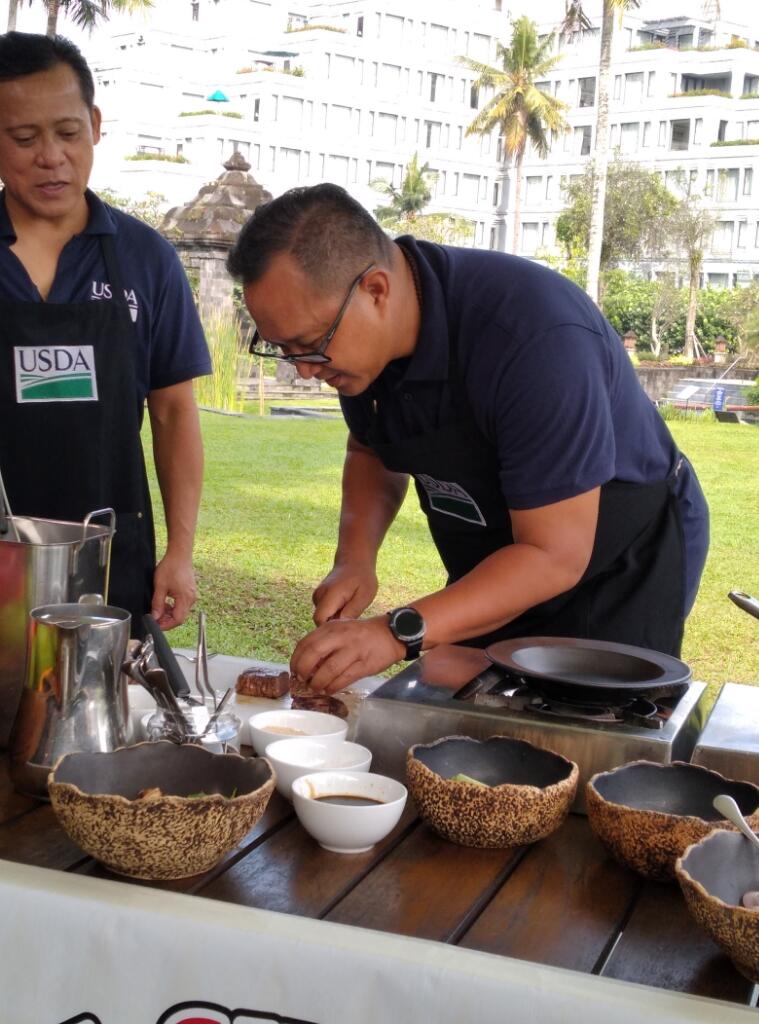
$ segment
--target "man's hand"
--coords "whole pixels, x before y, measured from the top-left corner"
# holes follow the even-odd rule
[[[335,618],[354,619],[361,615],[371,603],[377,593],[378,583],[376,572],[373,564],[335,566],[314,591],[312,597],[314,605],[313,620],[319,626]]]
[[[382,671],[404,657],[405,647],[392,634],[389,628],[387,616],[376,616],[371,618],[358,620],[333,620],[322,625],[302,639],[295,648],[290,663],[291,673],[304,682],[308,682],[313,690],[333,694],[360,678]]]
[[[196,600],[196,582],[191,560],[174,556],[169,551],[158,564],[154,574],[154,591],[151,604],[151,613],[162,629],[168,630],[180,625],[186,620]]]

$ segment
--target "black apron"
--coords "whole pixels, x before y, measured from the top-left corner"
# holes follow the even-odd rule
[[[590,562],[580,582],[572,589],[531,608],[500,629],[463,643],[480,647],[507,638],[538,635],[583,638],[631,644],[679,656],[683,634],[685,593],[684,548],[679,508],[673,486],[683,461],[680,456],[670,479],[644,485],[613,480],[602,486],[596,534]],[[464,394],[453,344],[449,339],[449,366],[450,410],[443,422],[420,434],[390,443],[380,432],[380,416],[369,389],[371,424],[367,442],[388,470],[413,475],[422,511],[426,514],[431,534],[448,574],[448,584],[457,581],[495,551],[514,542],[506,499],[501,491],[496,447],[480,431]]]
[[[111,236],[100,236],[113,299],[62,304],[43,302],[0,302],[0,462],[11,506],[15,515],[81,521],[89,511],[111,506],[118,514],[111,556],[109,603],[131,611],[133,636],[141,635],[141,615],[151,608],[155,547],[151,506],[140,436],[142,409],[137,403],[134,358],[136,339]],[[59,371],[54,380],[44,374],[53,365]]]

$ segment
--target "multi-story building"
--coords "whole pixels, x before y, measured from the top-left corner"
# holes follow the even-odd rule
[[[169,195],[173,203],[186,200],[198,185],[219,173],[221,162],[235,149],[245,156],[258,180],[275,195],[294,185],[330,180],[345,186],[370,210],[385,201],[371,185],[379,178],[400,186],[406,164],[414,153],[435,172],[433,209],[466,217],[473,224],[473,245],[490,246],[497,215],[493,189],[499,172],[495,138],[465,135],[477,111],[478,96],[471,87],[476,76],[455,59],[461,53],[486,62],[495,59],[495,41],[508,35],[508,18],[497,2],[473,3],[464,8],[454,0],[419,0],[411,5],[394,0],[305,4],[299,14],[277,3],[242,4],[237,0],[192,4],[197,21],[144,33],[132,29],[111,41],[109,53],[94,58],[99,100],[104,113],[104,139],[93,182],[134,195],[153,189]],[[134,156],[179,157],[190,162],[180,164],[157,160],[133,160]],[[283,20],[274,31],[277,10]]]
[[[331,180],[346,186],[369,210],[385,202],[370,183],[381,178],[398,185],[414,152],[436,172],[431,210],[458,214],[472,221],[474,245],[504,249],[512,236],[511,170],[503,163],[501,142],[494,136],[467,136],[466,129],[488,96],[473,89],[475,74],[456,59],[462,54],[490,64],[496,60],[496,41],[510,38],[507,5],[491,0],[461,4],[454,0],[338,0],[288,7],[284,0],[198,0],[161,18],[158,6],[150,32],[131,25],[92,53],[105,129],[93,182],[132,196],[158,190],[173,204],[187,201],[202,183],[218,175],[221,163],[234,149],[244,154],[259,181],[275,195],[294,185]],[[704,266],[704,282],[730,286],[759,276],[759,41],[746,28],[710,17],[650,21],[630,14],[615,32],[610,113],[610,147],[661,173],[669,187],[703,194],[719,218]],[[568,104],[569,131],[554,139],[548,159],[527,153],[519,238],[522,255],[557,254],[554,223],[565,202],[561,185],[582,172],[593,152],[600,36],[597,28],[555,40],[563,58],[544,85]]]
[[[759,17],[754,35],[746,27],[713,20],[677,17],[648,22],[628,14],[614,38],[609,117],[611,150],[661,174],[671,192],[700,195],[718,219],[706,252],[702,283],[729,287],[759,278]],[[564,206],[562,185],[584,171],[594,147],[597,92],[599,37],[597,30],[556,41],[564,57],[543,86],[567,102],[570,131],[554,142],[549,159],[542,162],[533,154],[525,159],[525,186],[521,222],[521,254],[559,253],[555,240],[555,221]],[[661,267],[653,262],[641,269],[654,273]]]

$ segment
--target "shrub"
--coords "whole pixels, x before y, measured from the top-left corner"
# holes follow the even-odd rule
[[[666,421],[688,421],[711,425],[717,422],[714,412],[710,409],[698,410],[685,408],[668,404],[663,404],[658,407],[662,418]]]
[[[754,386],[745,393],[745,403],[749,405],[759,405],[759,375],[754,381]]]
[[[243,115],[241,113],[232,111],[222,111],[222,116],[228,117],[230,118],[241,119]]]
[[[214,109],[207,108],[202,110],[186,111],[180,112],[178,116],[181,117],[199,116],[206,115],[214,115],[218,113],[218,111]]]
[[[759,145],[759,138],[752,138],[750,139],[726,140],[717,141],[710,143],[711,147],[720,147],[744,145]]]
[[[244,394],[238,383],[238,376],[249,377],[253,359],[246,357],[244,365],[240,367],[240,353],[241,345],[239,323],[234,313],[215,310],[202,318],[212,362],[213,370],[212,375],[196,378],[194,384],[196,399],[199,405],[227,412],[243,412]]]
[[[190,163],[189,159],[182,155],[143,153],[137,153],[125,156],[125,160],[136,161],[150,160],[168,162],[182,164],[186,164]]]
[[[726,90],[703,88],[698,89],[676,92],[669,94],[670,98],[696,97],[713,96],[717,96],[725,98],[732,98],[732,93]]]

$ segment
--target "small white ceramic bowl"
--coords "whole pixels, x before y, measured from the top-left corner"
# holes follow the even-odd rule
[[[276,741],[288,738],[318,737],[321,742],[340,743],[346,739],[348,723],[340,717],[320,712],[304,710],[281,709],[263,712],[252,716],[249,720],[249,725],[251,742],[257,754],[264,755],[268,746]]]
[[[333,743],[329,741],[325,743],[320,739],[301,738],[295,737],[272,742],[266,749],[266,756],[275,769],[278,791],[287,799],[292,800],[291,786],[293,782],[303,775],[324,771],[337,770],[368,772],[372,758],[372,752],[364,746],[351,742]]]
[[[368,850],[391,831],[399,820],[407,800],[407,790],[402,784],[391,778],[377,774],[351,771],[324,771],[301,776],[292,783],[294,809],[302,825],[324,849],[340,853],[359,853]],[[320,798],[337,796],[370,798],[381,802],[361,805],[342,805],[327,802]]]

